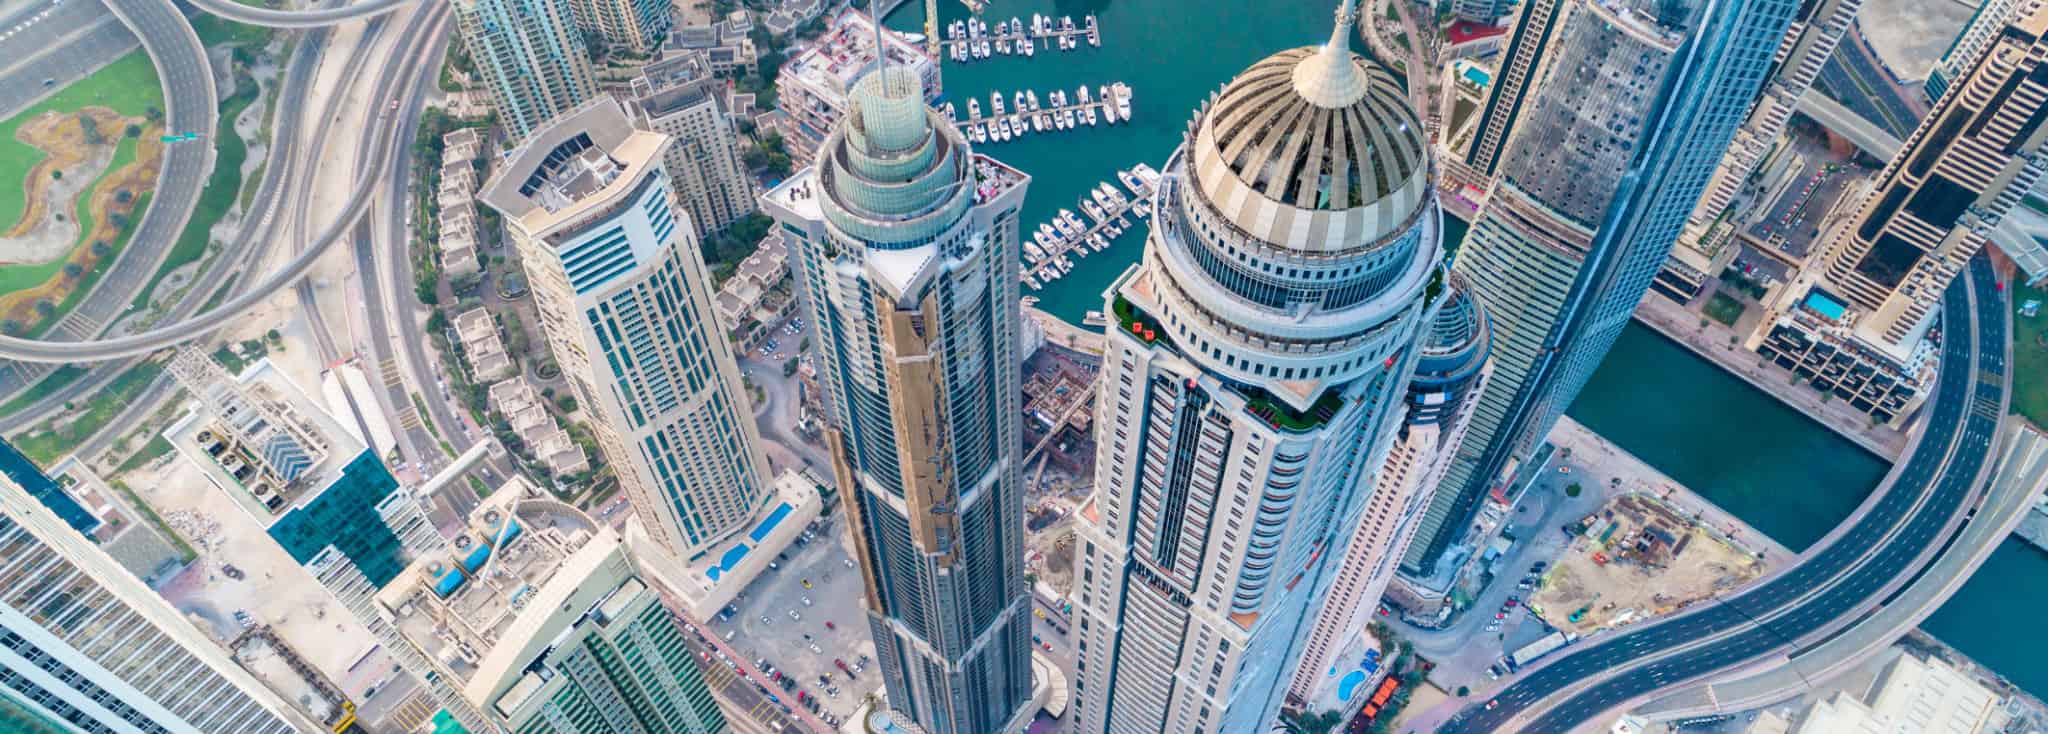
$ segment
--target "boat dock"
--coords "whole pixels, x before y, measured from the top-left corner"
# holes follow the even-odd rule
[[[1112,241],[1134,225],[1128,217],[1145,218],[1150,212],[1149,205],[1156,192],[1159,174],[1147,165],[1139,163],[1134,169],[1117,173],[1123,188],[1107,182],[1100,183],[1079,203],[1088,219],[1084,220],[1071,209],[1062,209],[1053,222],[1040,224],[1023,247],[1026,261],[1020,268],[1020,279],[1025,286],[1037,290],[1063,276],[1074,268],[1074,260],[1107,249]]]
[[[1082,85],[1070,96],[1066,90],[1055,90],[1047,94],[1043,103],[1036,91],[1022,91],[1007,95],[999,91],[993,92],[987,100],[990,112],[984,117],[981,98],[969,98],[964,120],[953,103],[947,102],[940,110],[976,145],[1006,141],[1036,132],[1052,132],[1129,121],[1132,107],[1132,92],[1126,84],[1118,83],[1096,86],[1092,92],[1087,85]]]
[[[1101,35],[1095,15],[1086,15],[1081,23],[1076,24],[1071,16],[1050,17],[1035,13],[1028,25],[1018,18],[998,22],[993,26],[978,18],[957,20],[947,26],[944,39],[938,42],[953,61],[963,63],[1001,56],[1034,56],[1042,46],[1045,50],[1072,51],[1082,46],[1101,47]]]

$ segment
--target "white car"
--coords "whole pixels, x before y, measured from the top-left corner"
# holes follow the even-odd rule
[[[812,600],[805,596],[800,598],[801,603],[806,606],[812,606],[813,604]]]
[[[801,616],[798,612],[794,610],[789,610],[788,615],[792,620],[799,621],[801,620]]]

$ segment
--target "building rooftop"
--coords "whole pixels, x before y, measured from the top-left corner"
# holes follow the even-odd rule
[[[364,454],[367,447],[265,358],[245,368],[238,377],[231,377],[208,357],[187,351],[192,357],[183,366],[199,374],[194,380],[179,379],[201,399],[192,412],[166,430],[165,437],[180,451],[196,459],[209,478],[228,492],[232,499],[267,529],[293,511],[310,503],[349,472],[351,463]]]
[[[620,549],[618,536],[573,507],[552,498],[523,479],[515,476],[475,507],[446,551],[417,558],[377,594],[376,600],[397,629],[454,678],[453,684],[478,705],[527,665],[526,661],[545,653],[546,620],[556,616],[555,606]]]
[[[667,136],[634,127],[618,101],[607,95],[599,96],[532,132],[521,146],[510,153],[476,198],[501,212],[520,229],[537,237],[606,209],[610,202],[627,194],[630,184],[641,179],[641,171],[658,163]]]
[[[782,75],[834,90],[843,95],[860,77],[873,68],[876,61],[875,26],[869,16],[861,11],[848,9],[835,17],[829,29],[807,49],[786,63],[782,70]],[[885,30],[883,36],[891,66],[922,69],[931,65],[933,61],[900,33]]]

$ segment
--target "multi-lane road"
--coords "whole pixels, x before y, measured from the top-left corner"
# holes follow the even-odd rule
[[[1456,732],[1524,731],[1561,733],[1629,701],[1735,667],[1792,655],[1825,639],[1829,631],[1885,602],[1873,598],[1893,582],[1913,575],[1932,556],[1932,545],[1956,521],[1984,475],[2006,392],[2004,300],[1986,259],[1978,256],[1951,286],[1943,302],[1942,364],[1918,441],[1855,518],[1797,564],[1745,592],[1650,626],[1578,647],[1526,673],[1488,701],[1465,709],[1444,728]]]

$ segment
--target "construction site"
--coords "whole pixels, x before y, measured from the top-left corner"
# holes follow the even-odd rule
[[[1563,531],[1574,537],[1557,559],[1537,578],[1527,606],[1554,628],[1579,636],[1665,614],[1740,587],[1770,570],[1752,551],[1739,547],[1653,494],[1633,492],[1613,497],[1597,512],[1564,525]]]

